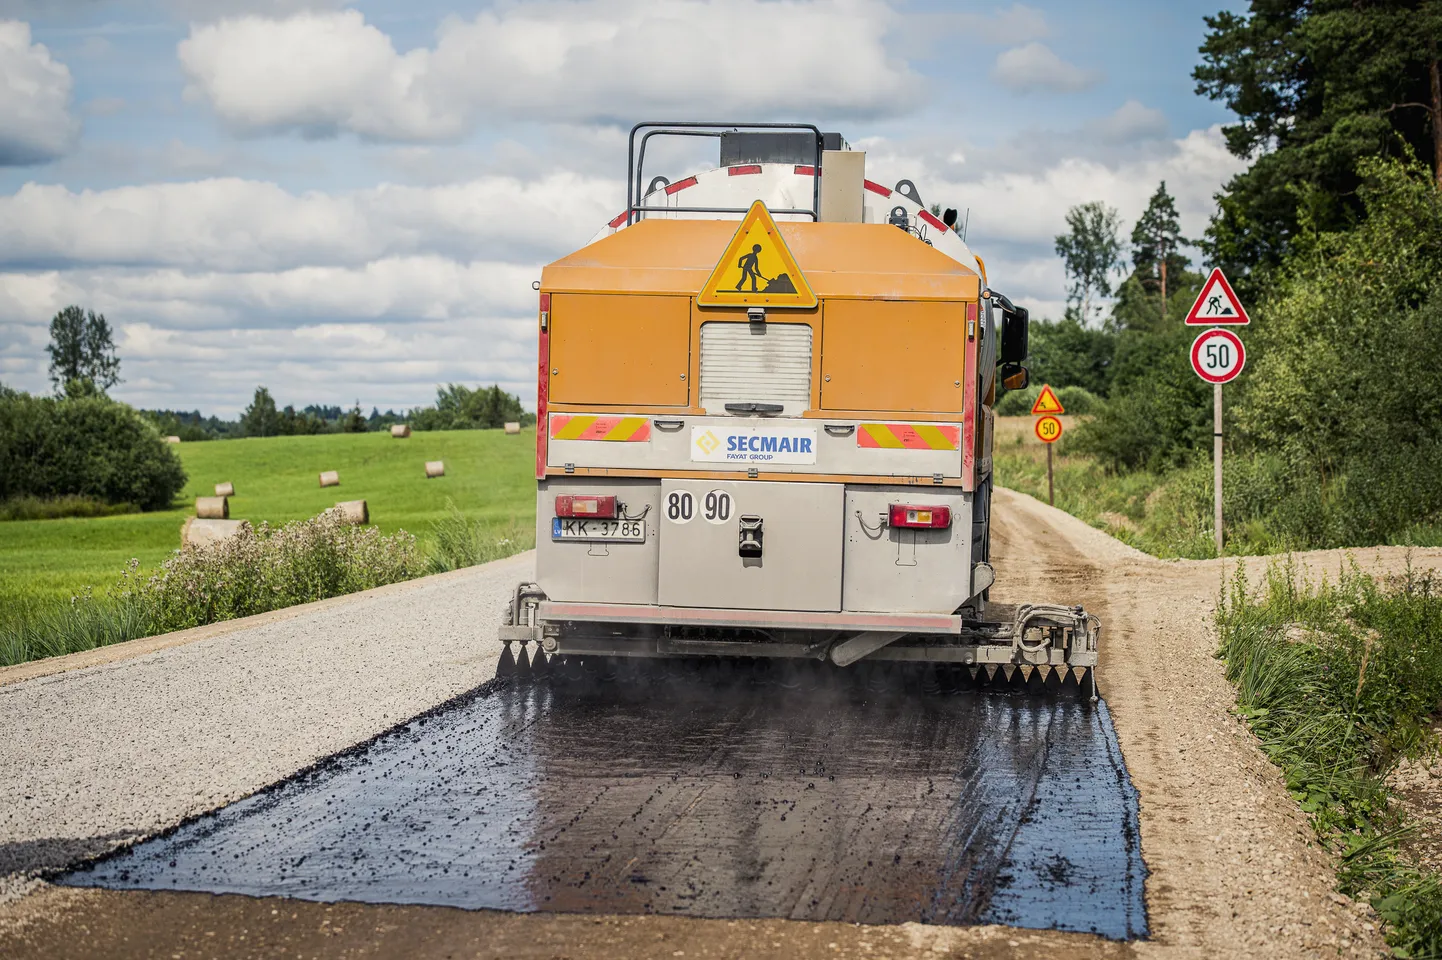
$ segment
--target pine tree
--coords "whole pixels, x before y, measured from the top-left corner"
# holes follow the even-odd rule
[[[1178,253],[1178,248],[1189,241],[1181,236],[1175,203],[1162,180],[1132,232],[1134,274],[1145,285],[1154,285],[1159,289],[1161,297],[1161,319],[1165,321],[1168,301],[1168,273],[1175,277],[1188,266],[1189,260]]]
[[[248,437],[266,437],[279,435],[280,429],[280,417],[274,400],[265,386],[257,386],[252,403],[242,414],[241,425],[244,435]]]

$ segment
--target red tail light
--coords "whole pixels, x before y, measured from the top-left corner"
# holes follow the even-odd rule
[[[558,495],[555,499],[555,511],[558,518],[599,518],[614,519],[616,515],[616,497],[612,495]]]
[[[889,522],[892,527],[930,529],[944,529],[951,527],[951,509],[946,506],[921,506],[898,504],[891,504],[889,510]]]

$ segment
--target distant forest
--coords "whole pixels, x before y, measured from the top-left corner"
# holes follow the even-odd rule
[[[348,410],[336,405],[311,404],[297,410],[293,405],[279,408],[265,386],[258,387],[251,403],[236,421],[203,415],[199,410],[185,411],[146,408],[138,412],[154,424],[163,435],[178,437],[185,442],[252,437],[364,432],[388,429],[392,424],[406,423],[414,430],[476,429],[499,428],[506,422],[535,423],[535,415],[523,410],[519,398],[496,385],[472,389],[460,384],[447,384],[437,389],[436,405],[422,406],[399,412],[389,409],[383,413],[375,406],[367,416],[358,402]]]

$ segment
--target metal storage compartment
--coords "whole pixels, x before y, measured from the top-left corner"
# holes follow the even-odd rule
[[[971,496],[954,489],[931,489],[913,486],[846,486],[845,491],[845,523],[843,609],[847,611],[910,613],[951,613],[969,598],[971,579]],[[952,526],[944,530],[890,528],[885,521],[890,503],[923,506],[949,506]]]
[[[776,610],[839,611],[841,602],[843,484],[663,479],[659,511],[660,545],[659,604],[674,606]],[[759,517],[762,521],[762,553],[758,559],[739,556],[742,517]],[[707,508],[707,494],[730,498],[725,518]],[[691,518],[668,516],[690,495]]]

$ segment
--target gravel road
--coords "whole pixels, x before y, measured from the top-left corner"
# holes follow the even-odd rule
[[[498,651],[493,641],[498,614],[515,585],[534,569],[531,553],[495,563],[370,591],[343,602],[323,601],[280,618],[263,614],[257,626],[241,620],[203,639],[134,657],[11,683],[0,670],[0,779],[0,872],[14,889],[15,875],[64,865],[233,801],[492,678]]]
[[[1236,562],[1162,562],[1146,556],[1029,497],[997,491],[994,547],[998,571],[997,599],[1084,602],[1104,622],[1101,683],[1140,802],[1142,851],[1152,874],[1145,885],[1152,938],[1121,945],[1087,936],[986,927],[866,926],[853,924],[509,913],[63,888],[11,882],[11,901],[0,906],[0,956],[33,956],[410,956],[859,957],[1367,957],[1383,952],[1374,916],[1334,893],[1333,867],[1280,779],[1231,710],[1234,699],[1217,660],[1211,617],[1219,587]],[[383,590],[319,610],[100,665],[9,683],[0,671],[0,715],[11,735],[0,746],[0,872],[52,868],[248,794],[488,679],[495,663],[488,637],[501,602],[532,561],[524,557]],[[1404,565],[1404,550],[1355,551],[1363,569],[1391,573]],[[1302,572],[1334,574],[1346,556],[1331,550],[1297,558]],[[1442,550],[1414,550],[1413,567],[1442,567]],[[1260,557],[1244,564],[1255,575],[1268,562]]]

